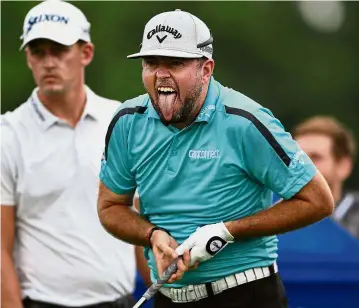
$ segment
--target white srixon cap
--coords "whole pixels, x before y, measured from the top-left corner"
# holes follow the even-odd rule
[[[211,59],[213,52],[213,48],[212,44],[213,40],[210,30],[205,23],[195,16],[187,12],[179,10],[166,12],[156,15],[146,24],[143,35],[142,46],[140,52],[126,57],[129,58],[136,58],[150,56],[161,56],[185,58],[198,58],[205,57]]]
[[[81,10],[69,3],[58,0],[48,0],[42,2],[31,9],[25,17],[23,28],[23,33],[21,37],[23,41],[20,49],[33,40],[42,38],[52,40],[63,45],[69,46],[75,44],[79,39],[90,43],[90,24]]]

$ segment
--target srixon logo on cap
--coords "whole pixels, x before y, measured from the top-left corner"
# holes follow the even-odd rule
[[[41,15],[33,17],[30,17],[28,21],[28,27],[26,33],[28,33],[32,28],[35,24],[46,21],[51,22],[58,22],[67,24],[69,22],[69,18],[55,14],[41,14]]]
[[[149,31],[147,35],[147,39],[151,39],[156,33],[162,32],[166,32],[172,34],[175,39],[178,39],[182,37],[182,34],[177,30],[169,26],[164,26],[160,24],[161,25],[158,25],[153,29]],[[158,35],[156,36],[159,42],[162,43],[163,41],[167,36],[167,35],[161,38]]]

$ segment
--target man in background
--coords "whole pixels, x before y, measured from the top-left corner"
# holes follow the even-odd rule
[[[333,117],[321,116],[315,116],[299,124],[293,131],[293,136],[296,140],[303,151],[307,153],[327,181],[331,189],[335,201],[336,207],[332,217],[350,232],[350,233],[359,239],[359,192],[349,191],[344,191],[344,185],[345,181],[351,174],[356,155],[356,144],[353,136],[349,130],[341,123]]]
[[[113,238],[102,227],[99,221],[96,208],[100,164],[106,130],[115,111],[119,106],[119,102],[106,99],[95,94],[85,84],[85,67],[91,63],[95,49],[90,38],[90,25],[83,13],[73,5],[62,1],[47,1],[39,4],[29,11],[24,22],[21,48],[25,50],[27,64],[33,74],[36,87],[27,101],[15,110],[1,116],[2,133],[1,152],[1,250],[2,308],[33,308],[90,307],[97,308],[132,307],[135,278],[135,252],[133,246]]]

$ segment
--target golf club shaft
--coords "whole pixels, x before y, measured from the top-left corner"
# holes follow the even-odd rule
[[[146,291],[142,297],[136,304],[133,308],[137,308],[142,306],[141,305],[147,300],[148,300],[156,294],[159,289],[164,285],[177,270],[177,264],[178,260],[182,257],[178,257],[173,261],[172,262],[164,272],[162,276],[153,283]]]

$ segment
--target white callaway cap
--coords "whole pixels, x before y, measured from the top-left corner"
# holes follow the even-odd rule
[[[44,39],[49,39],[64,45],[69,46],[75,44],[79,39],[90,43],[90,25],[82,11],[70,3],[58,0],[48,0],[42,2],[31,9],[25,17],[23,28],[23,33],[21,37],[23,41],[20,49],[21,49],[32,40],[43,38]]]
[[[144,30],[141,51],[138,53],[127,56],[127,58],[136,58],[148,56],[162,56],[186,58],[198,58],[205,57],[211,59],[213,52],[213,48],[212,44],[213,40],[210,30],[203,21],[190,13],[179,10],[165,12],[154,16],[146,25]]]

